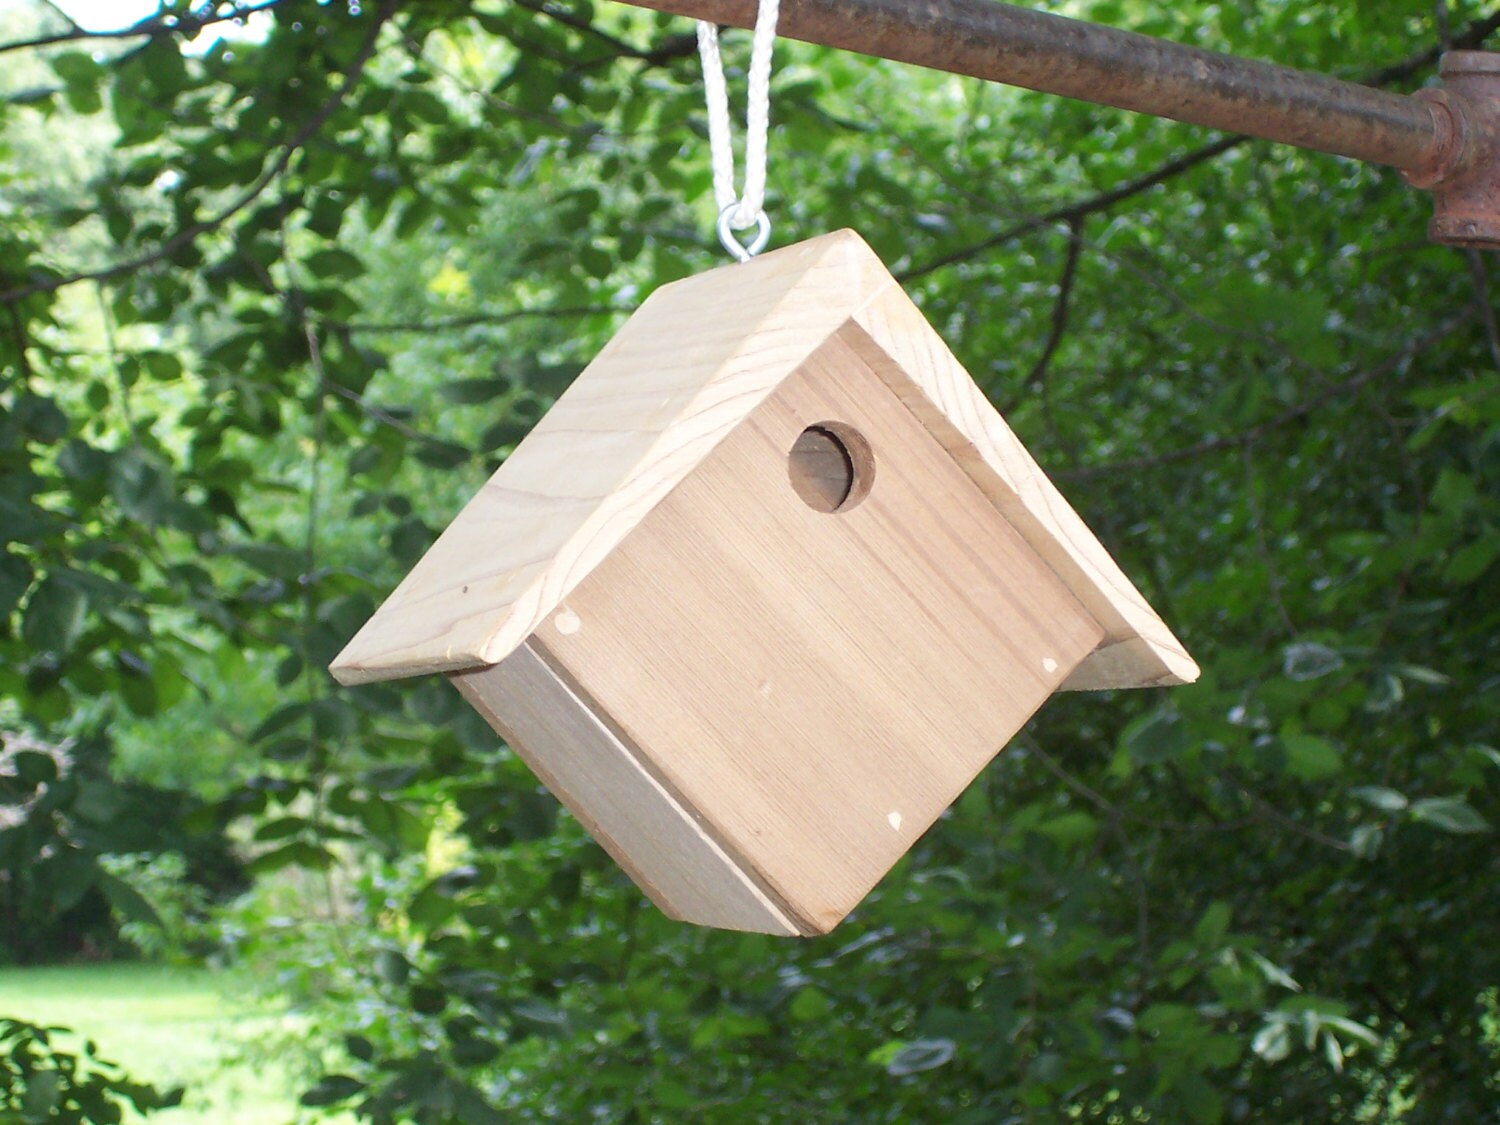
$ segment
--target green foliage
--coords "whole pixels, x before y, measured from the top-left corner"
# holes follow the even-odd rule
[[[174,857],[162,860],[206,885],[225,890],[236,885],[239,865],[229,853],[222,834],[213,830],[189,834],[181,826],[198,804],[193,797],[119,779],[111,770],[111,746],[105,736],[84,737],[56,747],[12,736],[0,743],[0,960],[23,963],[105,951],[114,945],[112,915],[140,935],[163,924],[155,908],[110,859],[126,852]]]
[[[303,1095],[308,1109],[347,1105],[371,1122],[577,1121],[1484,1120],[1496,1097],[1494,848],[1500,785],[1493,637],[1500,631],[1500,383],[1486,261],[1424,243],[1425,204],[1390,173],[1307,154],[788,43],[778,45],[770,206],[781,238],[853,225],[881,252],[1007,418],[1202,663],[1202,682],[1170,693],[1055,699],[834,936],[804,943],[687,930],[658,916],[445,683],[334,689],[325,663],[647,292],[716,262],[700,89],[689,25],[615,5],[280,1],[246,31],[191,46],[176,32],[5,54],[44,60],[0,111],[0,642],[0,719],[53,741],[120,739],[72,784],[27,758],[0,779],[26,826],[0,829],[0,894],[55,923],[66,895],[110,895],[98,856],[173,849],[121,838],[130,825],[237,835],[261,887],[226,915],[241,962],[308,1007],[328,1072]],[[1367,5],[1079,0],[1067,13],[1410,89],[1430,80],[1439,29],[1427,0]],[[1472,1],[1444,7],[1452,35],[1479,46],[1500,15]],[[120,779],[120,760],[141,778],[194,790],[171,798]]]
[[[121,1076],[116,1065],[99,1057],[93,1042],[83,1042],[81,1049],[66,1050],[67,1032],[0,1017],[0,1119],[18,1125],[41,1125],[54,1122],[63,1125],[118,1125],[126,1106],[140,1113],[174,1107],[182,1101],[181,1089],[164,1092]]]
[[[206,888],[188,877],[188,864],[180,852],[103,856],[100,865],[120,888],[112,898],[120,936],[154,961],[187,963],[213,949],[215,936],[207,921],[210,900]]]

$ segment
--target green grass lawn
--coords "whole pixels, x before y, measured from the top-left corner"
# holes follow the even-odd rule
[[[102,1056],[120,1063],[132,1077],[167,1087],[180,1084],[188,1088],[183,1107],[151,1117],[165,1125],[286,1125],[298,1118],[296,1091],[305,1086],[287,1062],[267,1054],[270,1047],[297,1027],[295,1016],[229,995],[221,979],[208,970],[137,964],[103,964],[78,966],[0,969],[0,1014],[40,1024],[66,1026],[95,1041]]]

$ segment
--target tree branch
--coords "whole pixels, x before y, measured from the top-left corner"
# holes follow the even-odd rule
[[[1238,791],[1267,817],[1297,834],[1311,841],[1335,851],[1349,854],[1353,850],[1350,844],[1306,825],[1276,808],[1273,804],[1254,791],[1245,783],[1235,778],[1235,784]]]
[[[1484,325],[1492,359],[1495,363],[1497,373],[1500,373],[1500,325],[1498,325],[1494,308],[1490,300],[1488,267],[1483,255],[1479,250],[1471,249],[1466,252],[1475,290],[1475,307]]]
[[[1154,171],[1111,190],[1039,215],[1031,216],[977,243],[961,248],[927,263],[911,268],[899,275],[898,280],[908,282],[977,256],[1042,228],[1064,223],[1072,224],[1150,189],[1224,153],[1249,142],[1250,137],[1230,136],[1211,143],[1166,163]]]
[[[528,318],[557,319],[595,315],[628,313],[630,309],[612,306],[582,306],[576,307],[527,309],[470,314],[427,321],[371,322],[338,322],[339,327],[356,334],[389,334],[452,330],[485,325],[501,325]]]
[[[603,30],[589,20],[560,9],[554,4],[541,0],[512,0],[517,6],[537,14],[544,15],[557,22],[596,39],[611,47],[616,57],[626,57],[644,62],[651,66],[659,66],[673,59],[695,54],[697,48],[695,35],[687,34],[670,36],[652,49],[642,49]]]
[[[1105,813],[1108,830],[1120,846],[1122,858],[1128,874],[1135,885],[1137,959],[1141,966],[1140,982],[1144,988],[1150,960],[1150,934],[1149,885],[1122,824],[1123,814],[1119,808],[1070,772],[1031,739],[1023,736],[1017,741],[1023,748],[1068,788]]]
[[[390,428],[416,444],[432,448],[448,448],[449,444],[410,425],[400,418],[376,404],[371,402],[359,393],[336,382],[324,379],[319,388],[324,393],[330,393],[347,400],[375,421]],[[483,458],[486,453],[477,449],[468,450],[470,461]]]
[[[24,387],[29,387],[34,375],[27,352],[29,344],[24,323],[17,309],[13,307],[9,311],[13,338],[17,359],[16,367]]]
[[[1025,380],[1024,386],[1034,388],[1040,385],[1045,379],[1052,360],[1065,335],[1069,320],[1071,300],[1083,243],[1080,230],[1080,219],[1069,222],[1069,240],[1063,269],[1059,280],[1057,297],[1054,302],[1051,327],[1044,349]]]
[[[398,0],[385,0],[374,15],[367,35],[338,88],[282,147],[275,160],[246,190],[225,208],[207,218],[183,228],[152,250],[135,258],[97,269],[83,271],[0,291],[0,304],[11,305],[33,295],[51,292],[80,281],[109,281],[168,258],[204,234],[217,229],[259,197],[287,168],[300,150],[339,108],[359,79],[373,54],[382,28],[394,13]]]
[[[1230,134],[1168,162],[1152,172],[1118,187],[1042,214],[1024,219],[987,238],[910,269],[899,275],[899,280],[907,282],[973,258],[1045,227],[1065,222],[1075,222],[1127,200],[1244,144],[1253,138]],[[1384,86],[1409,78],[1434,64],[1445,50],[1442,46],[1434,46],[1397,63],[1368,74],[1356,81],[1368,86]],[[1478,47],[1500,27],[1500,8],[1474,21],[1452,40],[1452,48],[1466,49]]]
[[[69,21],[68,30],[30,39],[0,44],[0,54],[19,50],[41,48],[83,40],[117,40],[144,37],[152,39],[175,34],[189,39],[208,26],[242,19],[259,12],[269,10],[285,2],[285,0],[263,0],[259,3],[241,5],[216,14],[210,12],[177,14],[167,13],[147,18],[125,28],[95,31],[84,29],[53,4],[48,5]]]

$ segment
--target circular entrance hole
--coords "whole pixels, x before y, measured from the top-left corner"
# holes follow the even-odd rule
[[[873,453],[864,437],[851,427],[838,422],[820,422],[803,430],[794,443],[788,457],[788,473],[791,485],[801,499],[815,510],[826,513],[847,511],[857,505],[870,492],[875,470]]]

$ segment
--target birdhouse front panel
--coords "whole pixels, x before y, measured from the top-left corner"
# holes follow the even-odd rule
[[[541,624],[532,641],[649,775],[678,800],[801,933],[825,933],[855,905],[1101,639],[1102,628],[886,386],[852,344],[835,334],[712,451]]]
[[[651,296],[470,503],[332,664],[344,684],[443,671],[668,915],[714,926],[782,934],[824,933],[861,899],[1052,691],[1189,683],[1198,673],[1191,658],[1049,480],[862,239],[846,230],[664,287]]]

